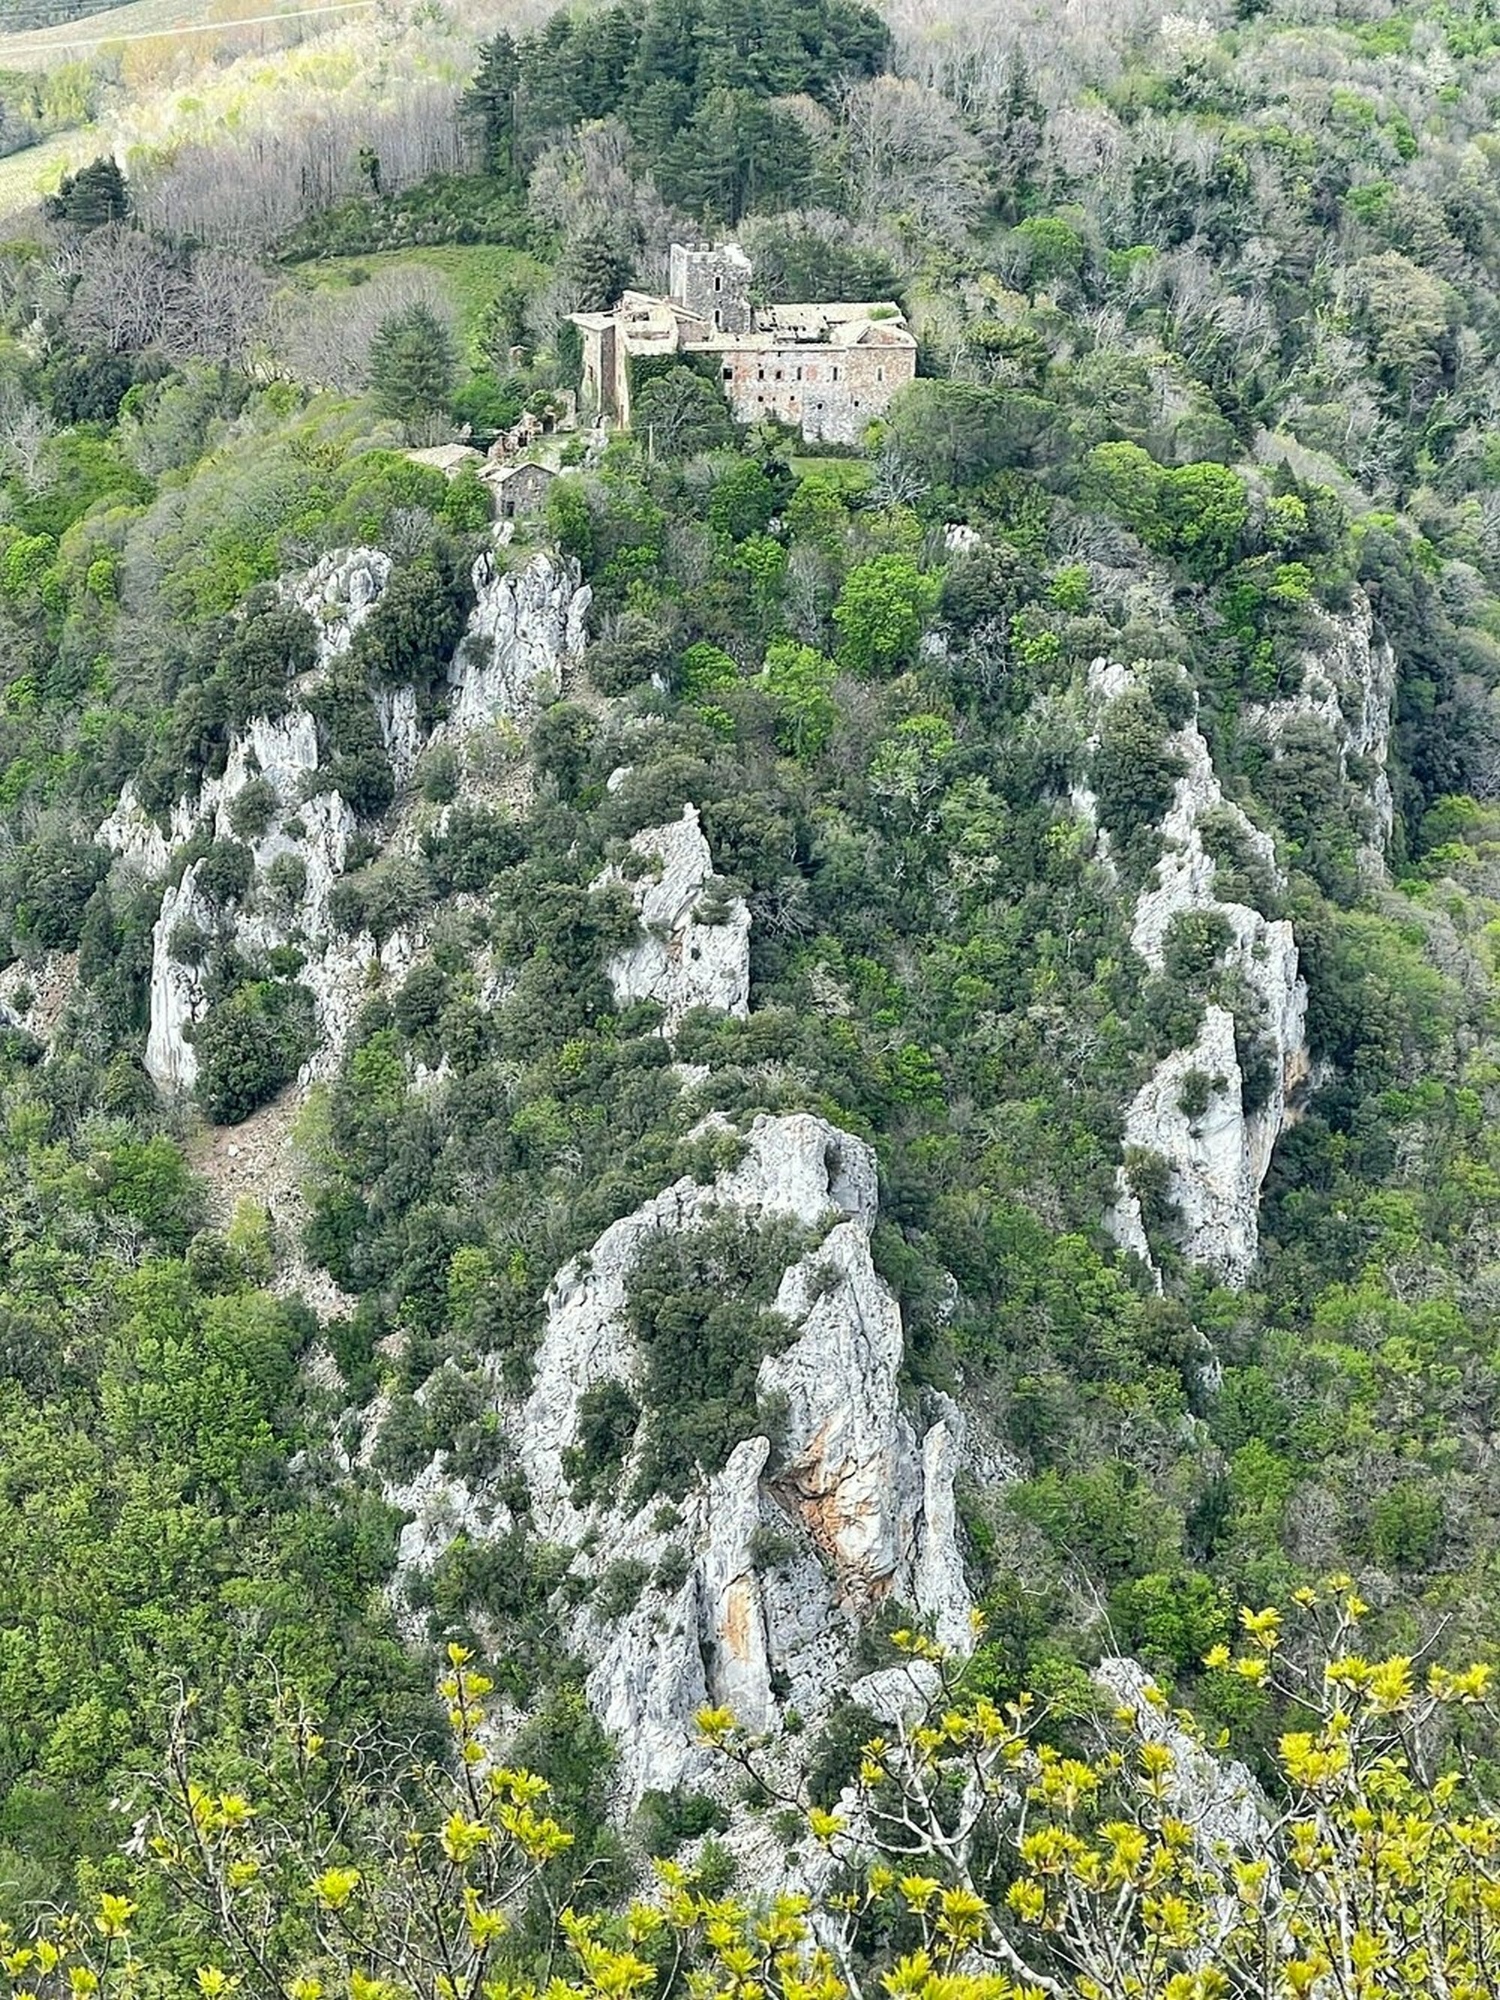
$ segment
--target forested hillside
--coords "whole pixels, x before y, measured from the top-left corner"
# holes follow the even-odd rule
[[[872,1826],[992,1912],[994,1934],[895,1875],[849,1906],[837,1977],[850,1991],[927,1946],[926,1996],[1487,1993],[1486,1953],[1403,1901],[1400,1980],[1363,1985],[1293,1926],[1266,1955],[1224,1851],[1293,1799],[1358,1848],[1366,1809],[1405,1813],[1400,1882],[1462,1906],[1500,1834],[1424,1829],[1415,1797],[1479,1815],[1500,1742],[1465,1666],[1494,1653],[1500,1612],[1500,1034],[1500,27],[1486,6],[1289,5],[888,19],[854,0],[625,0],[506,24],[424,4],[266,66],[236,107],[159,146],[127,127],[0,242],[0,1920],[80,1897],[107,1956],[132,1923],[162,1991],[316,1993],[472,1999],[552,1976],[557,1909],[613,1910],[679,1851],[705,1896],[847,1885]],[[919,377],[850,451],[732,422],[717,374],[665,356],[636,366],[633,434],[574,427],[580,313],[665,285],[669,244],[732,240],[751,258],[756,301],[898,300],[918,341]],[[732,1935],[687,1909],[596,1933],[650,1960],[581,1961],[586,1990],[756,1992]],[[121,72],[0,77],[0,147],[119,108]],[[1196,1897],[1192,1921],[1128,1906],[1135,1971],[1072,1940],[1081,1905],[1124,1876]],[[1151,1676],[1233,1763],[1233,1784],[1172,1724],[1180,1789],[1155,1790]],[[445,1887],[411,1888],[387,1808],[446,1816]],[[1063,1859],[951,1816],[1018,1798],[1025,1770]],[[485,1801],[397,1776],[442,1756],[445,1709],[471,1770],[507,1760]],[[360,1940],[376,1879],[418,1898],[399,1921],[422,1975]],[[767,1990],[834,2000],[833,1974],[771,1928]],[[498,466],[544,465],[545,499],[504,519]],[[1417,1681],[1322,1664],[1354,1633]],[[932,1809],[908,1849],[880,1814],[915,1785]],[[1216,1921],[1234,1985],[1193,1984]],[[1317,1842],[1283,1852],[1281,1884],[1318,1875]],[[536,1831],[532,1770],[574,1843]],[[275,1786],[250,1845],[233,1799]],[[66,1973],[5,1955],[18,1994]],[[1149,1870],[1110,1811],[1152,1827]],[[310,1735],[348,1748],[325,1785]]]

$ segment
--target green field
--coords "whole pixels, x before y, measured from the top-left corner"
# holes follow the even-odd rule
[[[100,148],[90,144],[88,130],[64,133],[0,160],[0,235],[4,234],[5,221],[32,207],[40,197],[53,191],[65,171],[87,162]]]
[[[383,273],[421,268],[441,275],[451,298],[462,351],[471,366],[478,357],[478,341],[485,315],[501,283],[509,277],[533,288],[543,273],[540,265],[525,253],[497,245],[419,247],[371,255],[316,259],[294,267],[303,278],[320,287],[347,287]]]
[[[790,463],[793,471],[800,477],[815,474],[847,493],[862,492],[869,486],[873,477],[873,468],[868,461],[850,458],[815,456],[792,456]]]
[[[0,69],[36,66],[107,44],[192,34],[211,49],[214,34],[241,28],[247,38],[257,29],[273,28],[282,16],[298,16],[306,28],[315,28],[319,16],[326,15],[330,26],[367,9],[375,0],[206,0],[133,0],[133,4],[116,7],[49,28],[0,32]]]

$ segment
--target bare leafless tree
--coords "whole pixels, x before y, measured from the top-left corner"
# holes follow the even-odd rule
[[[229,138],[204,138],[180,146],[160,165],[147,165],[134,182],[137,213],[146,226],[167,236],[250,252],[262,252],[310,217],[367,188],[368,162],[377,161],[381,189],[394,194],[435,172],[458,170],[466,161],[457,115],[458,86],[430,81],[406,89],[388,105],[317,99],[289,115],[283,101],[274,100],[275,119]]]
[[[267,341],[273,364],[295,380],[348,393],[361,391],[367,384],[370,346],[383,320],[420,303],[450,327],[454,317],[452,299],[437,274],[410,268],[377,275],[366,284],[312,291],[285,291],[272,301],[267,316]]]
[[[176,354],[231,366],[243,365],[266,323],[272,287],[268,273],[252,259],[235,251],[210,249],[200,253],[193,261],[183,305],[171,332],[171,345]]]
[[[117,351],[139,351],[171,345],[173,330],[180,323],[192,291],[185,263],[145,233],[118,224],[90,232],[79,244],[80,275],[66,315],[70,336],[79,347]]]
[[[16,473],[30,492],[38,491],[45,481],[45,448],[56,427],[44,410],[10,380],[0,380],[0,470]]]
[[[629,131],[620,119],[610,118],[586,124],[575,133],[545,149],[532,172],[528,187],[528,211],[544,227],[559,231],[568,243],[605,225],[628,245],[644,281],[665,283],[669,245],[693,227],[664,200],[651,177],[640,173]]]
[[[961,234],[973,223],[983,200],[980,148],[948,103],[938,93],[911,79],[883,76],[852,86],[842,96],[840,141],[858,218],[867,223],[894,212],[908,218],[921,232],[947,240]]]

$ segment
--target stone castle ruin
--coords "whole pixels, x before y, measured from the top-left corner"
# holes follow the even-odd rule
[[[785,304],[756,307],[750,300],[751,263],[738,244],[671,246],[668,297],[627,290],[613,311],[574,314],[584,347],[579,406],[585,418],[631,425],[632,363],[650,357],[704,359],[715,369],[736,421],[746,425],[769,417],[800,431],[808,442],[856,443],[866,424],[884,414],[896,392],[916,376],[916,342],[895,302]]]

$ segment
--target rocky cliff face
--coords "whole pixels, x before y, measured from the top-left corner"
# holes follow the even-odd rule
[[[1271,842],[1223,793],[1195,718],[1175,733],[1169,745],[1184,767],[1162,827],[1163,854],[1135,907],[1131,942],[1155,972],[1162,970],[1171,926],[1186,911],[1215,912],[1229,927],[1223,965],[1239,972],[1259,1011],[1256,1087],[1246,1075],[1244,1027],[1223,1006],[1206,1006],[1194,1045],[1168,1054],[1126,1110],[1125,1151],[1154,1156],[1166,1165],[1168,1198],[1178,1211],[1180,1243],[1188,1259],[1234,1287],[1246,1283],[1258,1250],[1258,1202],[1275,1144],[1311,1075],[1305,1034],[1306,994],[1291,926],[1219,893],[1219,866],[1204,839],[1212,821],[1277,889],[1282,885]],[[1246,727],[1268,739],[1274,753],[1297,729],[1324,729],[1337,747],[1342,774],[1361,802],[1366,826],[1361,861],[1369,871],[1382,871],[1394,819],[1388,764],[1395,672],[1393,651],[1377,633],[1367,600],[1359,595],[1346,615],[1321,614],[1318,641],[1304,656],[1302,686],[1295,696],[1246,710]],[[1150,1261],[1142,1204],[1121,1174],[1119,1199],[1108,1221],[1119,1242]],[[1128,669],[1100,661],[1090,673],[1090,693],[1099,708],[1133,684]],[[1073,794],[1076,809],[1093,818],[1093,800],[1082,788]]]
[[[357,631],[384,592],[394,566],[390,557],[378,549],[362,547],[349,551],[332,551],[302,576],[284,579],[278,589],[283,600],[308,614],[319,627],[319,671],[347,651]]]
[[[43,953],[36,961],[18,961],[0,972],[0,1027],[22,1031],[50,1052],[59,1026],[71,1003],[78,984],[78,953],[54,951]]]
[[[1219,894],[1219,865],[1205,837],[1214,822],[1273,884],[1281,885],[1272,843],[1223,792],[1195,714],[1174,733],[1167,746],[1181,765],[1171,806],[1160,825],[1162,855],[1135,903],[1131,943],[1155,973],[1163,971],[1173,926],[1189,912],[1208,913],[1219,919],[1228,938],[1220,957],[1225,970],[1239,974],[1256,1007],[1259,1064],[1267,1080],[1254,1092],[1245,1073],[1243,1037],[1225,1006],[1207,1005],[1193,1045],[1168,1054],[1126,1110],[1125,1151],[1151,1154],[1166,1164],[1168,1197],[1179,1212],[1181,1245],[1187,1257],[1233,1287],[1245,1284],[1258,1249],[1258,1195],[1290,1106],[1310,1071],[1305,1029],[1307,995],[1291,925]],[[1119,1197],[1109,1222],[1120,1244],[1151,1261],[1142,1204],[1121,1170]],[[1130,671],[1098,661],[1091,674],[1091,692],[1101,705],[1117,698],[1131,686]]]
[[[712,856],[695,807],[689,803],[678,821],[637,833],[631,844],[636,862],[628,869],[613,868],[602,874],[595,886],[624,881],[631,890],[642,926],[639,940],[611,960],[606,969],[618,1006],[649,999],[665,1010],[664,1033],[673,1036],[690,1010],[705,1007],[743,1017],[748,1013],[750,916],[743,899],[727,896],[714,872]]]
[[[391,559],[378,550],[359,549],[323,559],[310,573],[281,585],[283,596],[313,617],[319,628],[319,656],[285,715],[255,718],[232,738],[224,772],[175,804],[165,831],[143,811],[130,785],[96,836],[119,856],[119,864],[148,879],[166,874],[177,851],[201,831],[232,840],[234,802],[257,777],[269,783],[277,800],[265,832],[250,844],[254,868],[252,889],[231,912],[217,911],[204,896],[196,862],[167,890],[154,934],[146,1066],[160,1088],[178,1093],[193,1088],[199,1071],[190,1036],[208,1007],[202,966],[172,946],[195,931],[232,930],[234,944],[250,953],[293,943],[305,954],[301,978],[315,999],[320,1039],[314,1070],[333,1065],[362,1000],[372,965],[398,974],[418,951],[420,941],[401,932],[379,945],[370,934],[335,936],[329,920],[330,891],[347,866],[356,817],[335,789],[318,785],[322,767],[318,727],[304,700],[333,660],[345,653],[390,581]],[[503,718],[522,726],[559,691],[564,667],[582,648],[589,593],[570,566],[542,555],[504,574],[486,553],[475,566],[476,606],[449,671],[450,713],[440,732],[454,743]],[[398,788],[409,781],[425,742],[413,689],[399,688],[372,697]],[[269,894],[266,875],[283,855],[298,864],[302,885],[293,892]]]
[[[970,1604],[956,1540],[953,1481],[963,1426],[954,1407],[935,1396],[918,1412],[901,1393],[902,1328],[897,1304],[870,1261],[877,1181],[870,1148],[816,1116],[757,1116],[745,1136],[743,1156],[708,1185],[681,1179],[608,1230],[553,1280],[532,1392],[511,1427],[537,1538],[580,1551],[574,1569],[588,1579],[632,1565],[644,1582],[625,1613],[567,1610],[569,1644],[589,1663],[589,1700],[619,1745],[625,1795],[707,1780],[711,1762],[695,1741],[694,1715],[705,1705],[728,1704],[750,1728],[772,1730],[792,1708],[815,1727],[851,1679],[859,1622],[887,1600],[928,1618],[941,1640],[958,1650],[968,1645]],[[659,1495],[632,1506],[629,1460],[610,1500],[580,1504],[568,1480],[566,1454],[578,1441],[581,1397],[609,1379],[638,1391],[643,1364],[627,1330],[628,1285],[638,1254],[659,1231],[690,1232],[729,1210],[750,1219],[785,1217],[821,1234],[816,1246],[785,1269],[774,1304],[795,1330],[790,1343],[760,1366],[760,1404],[778,1412],[774,1432],[740,1441],[721,1470],[664,1512]],[[474,1526],[483,1510],[433,1468],[424,1477],[431,1502],[409,1528],[402,1555],[418,1565],[432,1558],[455,1520]]]
[[[458,739],[503,720],[525,729],[540,710],[560,697],[564,664],[583,653],[590,591],[579,586],[576,571],[566,562],[539,554],[518,570],[501,571],[491,554],[479,557],[473,573],[477,602],[449,672],[450,698],[447,734]]]
[[[1339,615],[1319,614],[1317,640],[1303,655],[1303,683],[1296,695],[1248,711],[1247,722],[1277,749],[1295,726],[1311,723],[1325,728],[1337,747],[1342,774],[1362,799],[1365,824],[1361,858],[1366,871],[1382,874],[1394,826],[1394,803],[1388,767],[1397,671],[1393,650],[1377,629],[1368,599],[1356,592],[1350,611]]]
[[[1143,1741],[1161,1743],[1172,1753],[1172,1767],[1166,1779],[1171,1812],[1185,1824],[1202,1859],[1209,1864],[1228,1855],[1258,1857],[1266,1852],[1269,1804],[1250,1770],[1239,1761],[1221,1763],[1167,1706],[1148,1672],[1134,1659],[1115,1656],[1103,1658],[1094,1672],[1094,1680],[1121,1709],[1130,1709]]]

